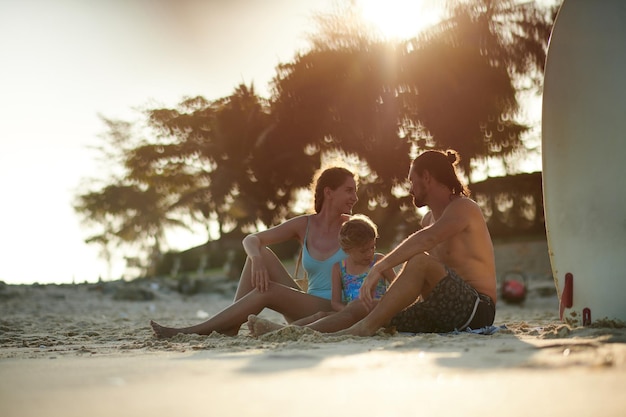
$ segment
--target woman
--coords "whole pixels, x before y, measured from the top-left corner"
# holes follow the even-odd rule
[[[333,167],[323,171],[314,183],[315,214],[298,216],[270,229],[246,236],[243,241],[243,246],[247,256],[233,303],[213,317],[202,323],[190,327],[178,328],[165,327],[151,321],[151,325],[157,338],[168,338],[180,333],[208,335],[215,331],[226,335],[237,335],[241,325],[246,322],[249,314],[258,314],[265,308],[269,308],[282,314],[289,323],[320,311],[327,311],[331,309],[331,272],[333,264],[346,257],[345,252],[340,248],[338,236],[342,224],[347,221],[354,205],[358,200],[356,192],[357,188],[354,174],[345,168]],[[266,246],[290,240],[295,238],[301,243],[303,251],[302,264],[308,275],[308,293],[303,293],[275,254]]]

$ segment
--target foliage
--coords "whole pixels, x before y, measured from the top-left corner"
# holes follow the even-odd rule
[[[312,38],[311,49],[278,66],[269,101],[256,96],[253,86],[238,85],[232,95],[212,101],[199,97],[185,99],[174,109],[162,108],[147,110],[147,139],[136,136],[127,124],[108,122],[110,148],[119,152],[111,156],[123,168],[103,186],[93,187],[77,197],[76,209],[87,223],[99,225],[101,231],[88,240],[108,247],[123,242],[151,241],[157,254],[166,228],[185,225],[184,218],[207,225],[207,240],[211,241],[208,224],[218,223],[220,236],[232,231],[241,233],[274,224],[293,214],[296,192],[307,187],[326,154],[339,152],[353,160],[360,177],[359,202],[354,211],[367,213],[378,223],[382,238],[391,244],[401,224],[417,225],[419,220],[403,187],[411,156],[426,148],[453,148],[461,152],[464,172],[469,180],[473,163],[492,158],[509,158],[520,151],[526,126],[517,120],[519,90],[539,86],[554,11],[541,9],[535,4],[510,1],[476,0],[450,3],[448,18],[419,36],[399,43],[368,37],[368,28],[353,17],[349,6],[340,14],[318,15],[319,32]],[[494,209],[494,203],[485,196],[485,209]]]
[[[85,241],[98,244],[102,247],[104,257],[107,261],[111,260],[111,246],[132,245],[139,243],[148,244],[139,251],[161,253],[161,241],[167,228],[184,225],[175,215],[172,209],[173,196],[163,192],[158,185],[134,180],[120,172],[110,172],[109,182],[102,185],[97,181],[88,181],[86,185],[88,189],[78,195],[74,204],[75,211],[81,216],[83,224],[97,231]],[[103,135],[104,143],[101,148],[102,153],[113,160],[124,164],[130,151],[128,145],[133,142],[132,131],[128,123],[103,119],[109,128],[108,134]]]
[[[257,219],[268,222],[272,221],[273,211],[281,201],[285,205],[284,196],[277,190],[263,184],[268,179],[255,175],[255,166],[262,162],[256,154],[265,131],[270,127],[270,117],[263,101],[255,95],[253,87],[240,85],[231,96],[211,102],[199,97],[182,102],[178,109],[155,109],[148,112],[150,125],[159,133],[158,138],[135,149],[129,159],[130,173],[135,178],[152,178],[170,194],[176,195],[176,208],[182,209],[201,221],[216,221],[220,226],[220,232],[253,226]]]
[[[543,207],[542,176],[540,172],[501,177],[490,178],[484,181],[472,185],[472,196],[481,207],[493,239],[517,236],[532,236],[545,235],[545,224]]]
[[[529,128],[515,120],[519,107],[516,93],[525,86],[538,86],[541,82],[546,51],[553,20],[554,10],[545,10],[530,2],[524,3],[508,0],[475,0],[468,2],[450,2],[451,16],[433,29],[407,42],[402,81],[407,91],[414,91],[414,96],[407,95],[413,105],[413,119],[423,124],[432,136],[432,147],[457,149],[464,158],[462,165],[469,180],[472,161],[484,161],[492,155],[504,157],[520,150],[523,133]]]

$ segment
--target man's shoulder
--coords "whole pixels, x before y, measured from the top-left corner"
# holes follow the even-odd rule
[[[470,198],[465,196],[460,197],[453,200],[449,207],[451,208],[453,207],[460,210],[481,210],[477,202]]]
[[[459,213],[462,213],[464,217],[468,220],[469,224],[477,226],[481,228],[486,227],[486,222],[484,214],[482,209],[478,203],[472,199],[468,197],[464,197],[459,200]]]
[[[480,221],[480,222],[484,222],[484,216],[482,210],[477,202],[468,197],[461,197],[454,200],[448,207],[449,211],[449,215],[454,218],[462,217],[466,219],[468,222],[472,223]]]

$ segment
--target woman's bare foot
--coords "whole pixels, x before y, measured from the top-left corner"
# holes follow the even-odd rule
[[[278,324],[266,319],[260,318],[255,315],[249,315],[248,318],[247,325],[251,335],[257,337],[270,332],[281,329],[286,326]]]
[[[155,337],[160,338],[158,339],[170,338],[181,332],[179,330],[175,328],[171,328],[162,326],[155,322],[151,320],[150,324],[153,330]]]

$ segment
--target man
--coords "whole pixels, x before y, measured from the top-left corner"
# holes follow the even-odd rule
[[[481,209],[469,196],[469,192],[459,179],[456,170],[459,160],[457,152],[450,149],[446,152],[427,151],[419,155],[410,166],[409,178],[414,204],[418,207],[428,206],[430,210],[422,220],[422,229],[412,234],[376,264],[365,279],[358,299],[349,304],[344,310],[306,326],[322,332],[336,332],[361,336],[373,336],[381,327],[392,327],[401,332],[445,332],[470,328],[476,329],[492,324],[495,316],[496,288],[495,262],[492,242]],[[403,263],[403,268],[383,298],[378,302],[372,299],[373,291],[383,272]],[[258,335],[280,327],[251,315],[248,324],[252,333]]]

